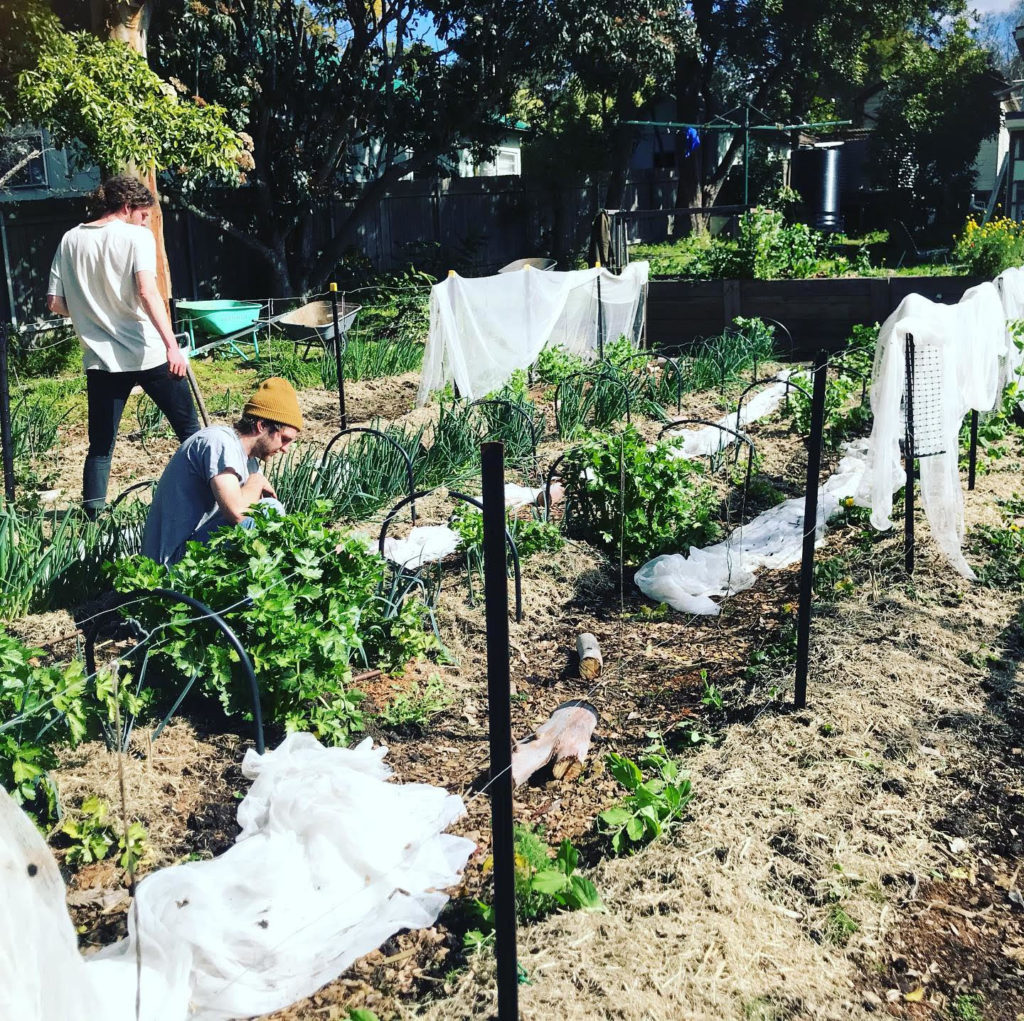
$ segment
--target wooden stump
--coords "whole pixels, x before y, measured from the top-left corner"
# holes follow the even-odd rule
[[[552,771],[557,779],[573,779],[580,775],[590,747],[591,738],[598,719],[598,712],[590,703],[580,700],[572,700],[557,707],[548,720],[538,728],[536,732],[517,744],[513,750],[512,769],[514,786],[518,786],[549,762],[555,759]]]

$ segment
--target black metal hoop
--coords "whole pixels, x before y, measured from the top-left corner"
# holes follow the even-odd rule
[[[86,630],[85,654],[86,670],[90,676],[96,672],[95,655],[95,643],[99,628],[99,621],[121,609],[125,604],[156,597],[182,603],[201,613],[203,617],[212,621],[222,633],[237,655],[248,680],[253,700],[253,711],[256,751],[262,755],[265,750],[261,703],[258,685],[251,660],[235,633],[219,614],[195,598],[171,589],[156,588],[148,590],[140,589],[117,595],[113,604],[100,612],[90,622],[91,626]]]
[[[723,432],[727,432],[735,437],[738,444],[746,444],[748,448],[748,454],[744,485],[744,503],[752,474],[752,466],[755,453],[755,446],[750,437],[736,429],[713,421],[695,418],[687,418],[675,420],[665,425],[658,433],[659,440],[669,430],[685,424],[697,424],[718,429]],[[734,463],[738,460],[739,452],[739,447],[737,446]]]
[[[629,389],[624,381],[616,376],[602,370],[582,370],[570,374],[563,378],[556,388],[554,400],[554,410],[556,429],[561,436],[561,428],[559,416],[559,397],[563,386],[572,379],[580,377],[588,378],[594,383],[600,379],[605,379],[621,387],[625,398],[625,415],[627,424],[631,424],[631,405]]]
[[[481,398],[470,403],[468,407],[481,407],[487,405],[497,405],[506,406],[515,411],[526,421],[530,439],[534,472],[539,474],[537,449],[538,437],[537,433],[539,427],[527,409],[522,405],[505,398]]]
[[[409,495],[413,495],[415,491],[414,471],[412,459],[407,450],[392,437],[380,430],[374,428],[357,426],[343,429],[334,435],[328,442],[321,457],[320,468],[324,468],[327,456],[336,441],[348,434],[357,433],[368,433],[383,439],[390,444],[401,454],[406,466],[407,487]],[[414,525],[417,519],[414,499],[411,508],[411,518]]]
[[[421,499],[437,491],[434,489],[417,492],[395,504],[384,518],[378,537],[378,552],[384,557],[384,544],[389,526],[402,508],[416,499]],[[506,541],[513,559],[516,606],[516,622],[522,621],[522,595],[520,561],[516,545],[507,527],[505,531]],[[471,505],[483,512],[483,503],[474,497],[448,489],[447,495]]]
[[[810,403],[811,396],[805,388],[789,379],[780,379],[777,375],[754,380],[743,390],[737,403],[736,420],[738,429],[741,423],[741,413],[744,400],[751,390],[758,386],[768,383],[781,383],[785,385],[787,405],[790,389],[795,389],[802,393]]]
[[[112,511],[123,502],[126,497],[133,492],[141,489],[145,487],[154,487],[158,484],[158,480],[154,479],[150,479],[135,483],[123,490],[106,509],[108,512]]]

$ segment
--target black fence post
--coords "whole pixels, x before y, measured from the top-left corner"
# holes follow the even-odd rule
[[[15,500],[15,484],[13,450],[13,437],[11,420],[8,361],[9,325],[6,321],[0,321],[0,443],[2,443],[2,453],[5,500],[10,504]]]
[[[813,384],[804,513],[803,520],[803,544],[801,568],[797,633],[797,655],[794,704],[797,709],[806,708],[806,702],[815,546],[817,527],[818,497],[823,435],[826,385],[828,369],[828,354],[820,351],[812,368]]]
[[[346,404],[345,400],[343,354],[339,317],[337,283],[331,282],[329,286],[331,304],[332,308],[334,348],[339,396],[340,420],[341,429],[347,428]]]
[[[908,332],[905,343],[905,429],[904,448],[905,470],[905,514],[904,518],[905,540],[905,569],[908,575],[913,575],[915,563],[915,545],[914,522],[915,498],[915,473],[914,469],[915,449],[914,420],[914,374],[915,346],[913,336]]]
[[[498,1021],[518,1021],[518,964],[517,960],[513,822],[513,790],[511,768],[512,743],[510,708],[509,643],[503,443],[486,441],[481,447],[482,473],[483,535],[490,757],[490,788],[492,811],[492,841],[494,892],[496,972],[498,1001]]]

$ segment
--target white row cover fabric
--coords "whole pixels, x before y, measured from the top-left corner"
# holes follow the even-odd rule
[[[783,370],[775,375],[779,381],[759,392],[741,408],[739,414],[731,413],[716,420],[719,425],[738,432],[742,426],[759,420],[774,412],[784,399],[788,388],[785,381],[794,375],[788,370]],[[733,434],[712,425],[699,429],[689,430],[681,429],[671,431],[665,435],[672,438],[683,438],[684,442],[671,453],[674,458],[691,459],[701,456],[715,455],[738,441]]]
[[[414,526],[404,538],[386,536],[384,542],[384,556],[390,561],[408,570],[415,570],[427,563],[441,560],[455,551],[461,543],[461,537],[446,525],[427,525],[425,526]]]
[[[1006,323],[1005,346],[1005,357],[1001,360],[1000,393],[1010,382],[1016,382],[1019,387],[1024,387],[1024,377],[1022,373],[1024,356],[1014,342],[1010,329],[1011,323],[1024,319],[1024,268],[1010,268],[999,275],[995,281],[1002,303]]]
[[[702,615],[717,615],[721,610],[711,597],[724,597],[752,587],[759,568],[780,568],[801,561],[804,533],[804,497],[789,500],[764,512],[748,523],[735,529],[726,541],[703,549],[691,548],[688,556],[677,554],[659,556],[636,571],[635,582],[644,594],[679,611]],[[861,441],[849,445],[836,473],[819,488],[816,546],[823,541],[826,521],[838,512],[843,501],[854,496],[860,485],[867,458],[868,441]],[[894,490],[903,483],[898,469],[889,481]]]
[[[916,294],[909,295],[883,325],[878,339],[871,389],[873,419],[871,455],[857,499],[872,508],[871,525],[880,530],[890,529],[893,491],[889,481],[900,460],[899,442],[905,430],[905,383],[906,337],[912,335],[915,348],[914,424],[920,469],[922,503],[932,534],[943,555],[964,578],[976,578],[960,551],[964,532],[963,501],[958,464],[958,435],[967,410],[988,411],[994,407],[1000,396],[1001,363],[1006,353],[1006,334],[1003,307],[996,287],[989,282],[967,290],[957,305],[938,304]]]
[[[501,387],[517,369],[527,369],[546,346],[558,346],[589,360],[597,354],[599,329],[608,344],[625,335],[638,344],[642,328],[643,293],[648,280],[648,263],[634,262],[615,275],[602,268],[567,272],[539,272],[531,269],[479,278],[464,278],[454,274],[430,289],[430,328],[425,351],[417,405],[425,405],[431,392],[453,380],[462,396],[473,401]]]
[[[242,831],[235,845],[218,858],[165,868],[141,880],[129,918],[129,938],[84,960],[77,951],[57,867],[32,825],[8,797],[0,801],[0,865],[5,879],[0,918],[0,1016],[25,1021],[128,1021],[136,1018],[137,974],[141,973],[139,1021],[219,1021],[276,1011],[315,991],[400,929],[432,926],[448,897],[442,890],[456,884],[474,843],[441,832],[465,812],[461,799],[429,785],[387,783],[386,748],[373,748],[369,738],[353,749],[325,748],[309,734],[292,734],[275,750],[260,756],[248,751],[242,769],[255,782],[237,810]],[[40,870],[27,880],[30,863]]]

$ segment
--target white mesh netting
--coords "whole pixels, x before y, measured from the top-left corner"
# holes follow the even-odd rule
[[[909,295],[882,326],[877,345],[871,390],[873,421],[868,461],[857,499],[872,508],[871,525],[880,530],[890,529],[893,491],[890,481],[900,462],[899,442],[905,430],[906,340],[909,334],[914,340],[914,403],[915,449],[920,455],[921,500],[932,534],[942,553],[964,578],[975,578],[961,551],[964,528],[963,501],[958,465],[958,435],[963,418],[968,410],[991,411],[1000,395],[1000,363],[1006,359],[1006,329],[1002,303],[994,284],[986,283],[968,290],[957,305],[938,304],[918,295]]]
[[[602,269],[562,272],[520,271],[479,278],[450,277],[430,289],[430,325],[417,401],[421,407],[432,392],[453,380],[462,396],[473,401],[501,387],[517,369],[526,369],[546,346],[559,346],[588,360],[598,352],[600,334],[608,344],[623,335],[638,343],[642,330],[644,290],[648,280],[648,263],[638,262],[627,265],[619,276]]]
[[[242,771],[255,782],[237,810],[241,832],[235,845],[218,858],[164,868],[142,879],[129,918],[129,938],[85,960],[80,956],[64,903],[64,887],[51,854],[25,814],[0,790],[0,865],[5,885],[0,907],[0,1017],[70,1021],[179,1021],[244,1017],[275,1011],[311,993],[400,929],[432,926],[474,846],[470,841],[441,832],[465,811],[461,799],[431,785],[387,783],[386,747],[372,748],[369,738],[353,749],[324,748],[309,734],[291,734],[277,749],[262,756],[248,752]]]

